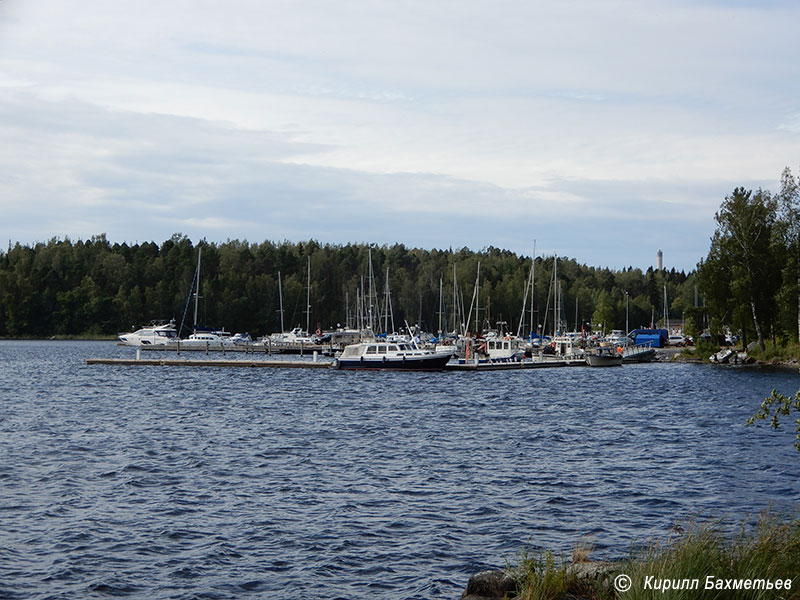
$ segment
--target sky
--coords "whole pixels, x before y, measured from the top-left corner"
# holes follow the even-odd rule
[[[707,254],[719,204],[738,186],[776,190],[784,167],[800,168],[800,3],[792,1],[640,0],[506,1],[253,0],[131,1],[0,0],[0,240],[30,244],[55,238],[86,239],[104,232],[110,242],[163,242],[176,233],[216,242],[230,240],[395,244],[425,248],[502,248],[526,254],[567,256],[591,266],[649,268],[662,248],[665,268],[690,271]]]

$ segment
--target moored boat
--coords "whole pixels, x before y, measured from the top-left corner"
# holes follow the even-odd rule
[[[410,343],[402,342],[363,342],[346,346],[337,362],[337,369],[373,369],[416,370],[421,371],[442,370],[452,356],[451,351],[437,351],[419,348]]]
[[[623,362],[623,357],[622,353],[618,352],[616,348],[609,346],[600,346],[586,351],[585,356],[587,364],[592,367],[600,367],[621,366]]]
[[[168,322],[162,321],[154,321],[149,325],[129,333],[119,334],[118,339],[118,344],[137,347],[142,346],[166,346],[176,343],[178,339],[178,335],[174,319]]]
[[[520,362],[525,357],[525,351],[522,345],[522,341],[516,338],[509,336],[502,337],[496,336],[489,336],[481,341],[480,337],[475,339],[475,347],[470,356],[459,357],[459,363],[463,364],[472,363],[495,363]]]

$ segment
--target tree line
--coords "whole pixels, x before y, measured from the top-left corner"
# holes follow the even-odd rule
[[[781,188],[776,194],[762,188],[755,191],[737,187],[724,200],[715,216],[716,228],[707,257],[698,264],[698,284],[705,301],[705,310],[712,333],[727,330],[741,334],[745,345],[755,341],[763,351],[768,340],[775,345],[796,343],[800,334],[800,196],[797,180],[787,166],[781,175]]]
[[[388,315],[385,291],[387,286],[396,330],[406,321],[432,331],[453,329],[466,321],[470,305],[479,307],[466,326],[472,331],[505,322],[511,332],[552,331],[556,288],[553,284],[554,257],[536,257],[534,271],[534,315],[530,316],[530,294],[526,295],[531,275],[531,258],[493,247],[477,251],[408,248],[402,244],[387,245],[298,243],[265,241],[194,242],[179,233],[163,243],[111,243],[102,233],[87,240],[54,239],[31,245],[15,244],[0,254],[0,337],[31,337],[111,335],[136,328],[155,319],[171,319],[189,324],[193,323],[193,284],[199,251],[202,247],[198,320],[201,325],[260,335],[281,330],[281,299],[285,328],[306,324],[307,298],[310,294],[310,329],[331,329],[339,325],[357,325],[358,301],[366,307],[372,262],[373,312],[377,317]],[[558,257],[557,267],[562,329],[624,329],[627,321],[631,328],[663,322],[665,300],[672,323],[678,325],[697,304],[697,273],[628,268],[619,271],[583,265],[572,259]],[[377,330],[382,331],[386,319],[380,317]],[[481,279],[476,289],[479,262]],[[520,326],[523,304],[527,308]],[[458,319],[454,305],[461,307]]]

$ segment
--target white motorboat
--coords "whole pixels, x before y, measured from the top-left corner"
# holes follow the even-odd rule
[[[605,341],[610,345],[616,347],[620,346],[625,347],[631,343],[630,337],[629,339],[622,330],[612,330],[610,334],[605,337]]]
[[[207,330],[198,329],[185,339],[180,340],[180,348],[188,350],[194,349],[215,350],[223,350],[236,346],[230,333],[225,331]]]
[[[119,334],[118,341],[121,345],[134,346],[165,346],[173,344],[178,341],[178,335],[174,319],[168,322],[162,321],[153,321],[150,325],[129,333]]]
[[[273,343],[298,343],[296,344],[302,343],[309,344],[314,343],[314,339],[305,331],[298,326],[288,332],[274,333],[268,336],[268,340]]]
[[[426,371],[431,370],[442,370],[452,356],[451,351],[437,351],[420,348],[413,344],[405,342],[364,342],[346,346],[337,362],[337,368],[342,369],[381,369]]]

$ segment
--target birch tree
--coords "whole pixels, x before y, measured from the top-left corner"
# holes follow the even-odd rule
[[[760,190],[755,194],[739,186],[731,195],[726,197],[715,217],[717,226],[709,256],[714,256],[717,262],[724,263],[729,274],[729,292],[733,301],[740,307],[747,306],[759,346],[763,351],[765,348],[762,315],[774,297],[774,292],[777,288],[774,275],[775,265],[772,248],[773,232],[776,216],[776,202],[767,191]],[[706,285],[714,287],[713,272]]]
[[[800,341],[800,191],[798,184],[789,167],[785,167],[781,177],[781,190],[777,197],[782,232],[785,238],[786,246],[794,263],[794,276],[796,284],[797,318],[797,325],[798,341]]]

